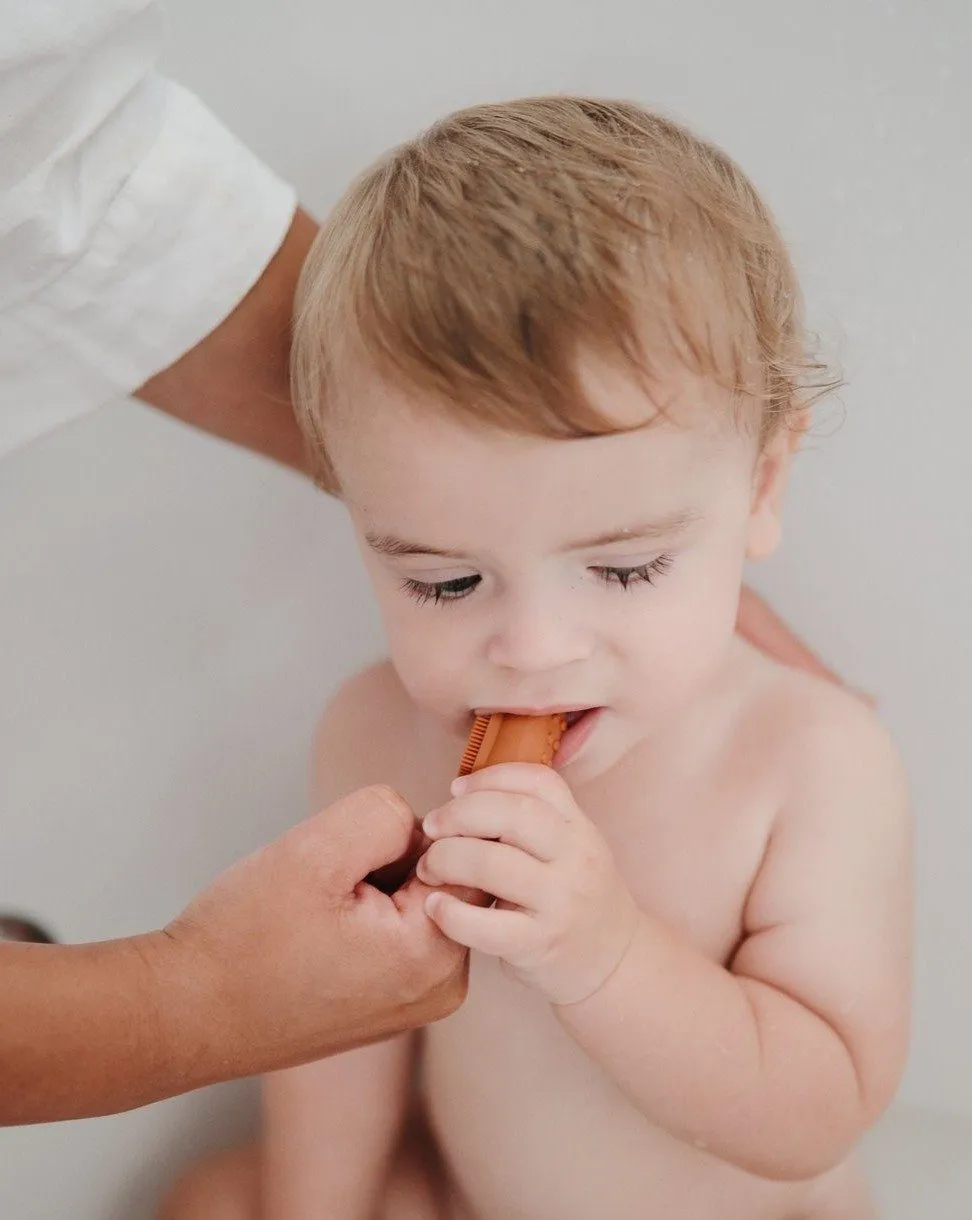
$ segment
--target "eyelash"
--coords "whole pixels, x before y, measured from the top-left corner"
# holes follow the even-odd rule
[[[481,576],[474,575],[441,582],[426,583],[405,577],[402,582],[403,591],[421,604],[432,603],[436,604],[460,601],[469,596],[481,582]],[[606,584],[617,584],[624,590],[628,590],[632,584],[644,583],[653,586],[657,579],[669,571],[674,561],[672,556],[664,554],[649,563],[635,567],[598,567],[590,569]]]

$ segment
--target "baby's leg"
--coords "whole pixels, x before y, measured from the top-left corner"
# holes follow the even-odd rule
[[[184,1176],[165,1198],[158,1214],[158,1220],[260,1220],[260,1150],[257,1144],[220,1152],[201,1162]],[[447,1220],[447,1199],[445,1177],[425,1125],[415,1122],[409,1124],[393,1163],[376,1220]]]
[[[260,1220],[260,1168],[259,1145],[251,1144],[246,1146],[223,1151],[205,1159],[183,1176],[163,1199],[157,1220]]]

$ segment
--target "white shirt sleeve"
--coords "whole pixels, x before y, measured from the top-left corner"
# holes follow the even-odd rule
[[[153,71],[165,33],[160,3],[149,0],[4,0],[0,37],[0,454],[67,420],[132,391],[207,335],[253,286],[283,239],[295,209],[294,191],[258,160],[186,90]]]

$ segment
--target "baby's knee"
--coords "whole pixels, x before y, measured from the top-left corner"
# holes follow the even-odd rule
[[[180,1178],[162,1200],[157,1220],[259,1220],[259,1159],[256,1144],[223,1151],[201,1161]]]

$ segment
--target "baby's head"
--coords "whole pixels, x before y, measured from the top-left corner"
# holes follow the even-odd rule
[[[629,103],[554,97],[472,108],[452,116],[381,160],[351,187],[324,228],[303,275],[294,356],[296,402],[327,487],[345,499],[383,612],[393,662],[413,697],[462,736],[475,710],[606,709],[570,737],[580,749],[564,764],[579,780],[600,772],[718,681],[728,663],[744,560],[766,556],[778,542],[780,501],[789,457],[811,399],[828,385],[805,346],[798,285],[783,241],[752,185],[725,155],[678,126]]]

